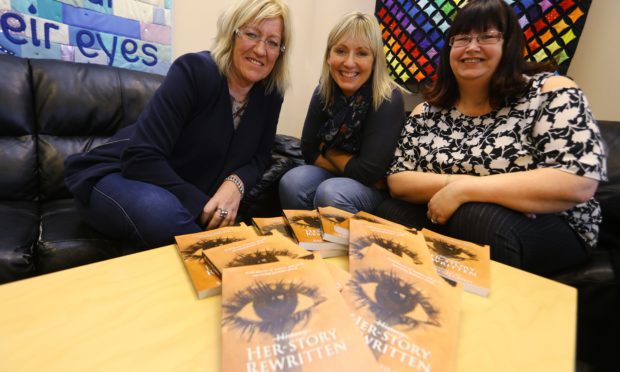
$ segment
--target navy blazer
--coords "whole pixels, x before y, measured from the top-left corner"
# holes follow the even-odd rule
[[[92,188],[102,177],[113,172],[121,172],[124,177],[158,185],[172,192],[197,219],[204,206],[227,176],[234,173],[241,178],[247,191],[251,189],[259,180],[270,161],[270,155],[283,98],[277,91],[266,93],[263,82],[256,83],[250,91],[248,105],[236,131],[232,117],[232,105],[226,77],[221,74],[208,51],[181,56],[174,62],[162,84],[152,97],[135,124],[122,129],[104,144],[84,153],[72,155],[65,160],[66,185],[82,203],[88,204]]]

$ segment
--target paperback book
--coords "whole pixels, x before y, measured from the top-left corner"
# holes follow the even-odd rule
[[[400,228],[406,230],[409,229],[403,225],[394,222],[374,215],[370,213],[363,211],[359,211],[353,215],[348,219],[341,222],[334,227],[334,230],[339,234],[348,238],[349,235],[350,223],[351,220],[363,220],[371,222]]]
[[[216,247],[205,251],[204,254],[213,269],[219,277],[224,268],[262,264],[267,263],[288,261],[309,256],[311,253],[281,235],[276,231],[273,235],[261,236]]]
[[[379,371],[378,366],[354,322],[346,303],[332,282],[328,270],[323,261],[314,259],[271,263],[260,265],[227,268],[223,270],[222,313],[222,371],[301,371],[305,372],[320,371]]]
[[[470,242],[453,238],[439,234],[427,229],[421,231],[424,236],[438,274],[448,279],[453,280],[462,284],[465,290],[482,296],[488,296],[490,289],[490,247],[487,245],[480,245]]]
[[[352,274],[342,293],[351,310],[356,324],[364,335],[365,341],[381,367],[381,371],[453,371],[459,332],[462,287],[453,288],[442,280],[439,276],[420,271],[408,261],[376,246],[370,248],[365,258]]]
[[[346,245],[339,244],[323,240],[319,215],[317,210],[283,210],[284,216],[293,233],[294,238],[301,247],[310,251],[318,251],[323,258],[338,256],[343,256],[347,254],[347,249]]]
[[[348,245],[348,237],[336,231],[335,226],[349,219],[354,214],[331,206],[326,207],[319,207],[318,210],[323,234],[322,236],[323,240],[329,241],[344,245]]]
[[[411,264],[428,273],[435,274],[435,268],[424,237],[420,232],[406,230],[401,227],[385,225],[351,218],[350,223],[349,264],[349,271],[353,272],[357,266],[364,258],[369,248],[373,245],[378,246],[410,262]]]
[[[339,292],[341,292],[346,284],[350,278],[349,272],[339,267],[335,264],[331,262],[325,261],[325,265],[326,265],[331,275],[334,284]]]
[[[175,237],[177,244],[177,249],[191,281],[199,299],[221,293],[221,282],[218,276],[209,265],[203,252],[214,247],[235,242],[240,241],[257,236],[254,229],[245,225],[240,226],[230,226],[212,230],[204,231],[197,233],[181,235]]]
[[[256,217],[252,218],[253,225],[257,230],[259,235],[271,235],[274,230],[279,232],[280,234],[293,240],[292,232],[284,217],[282,216],[275,217],[271,217],[261,218]]]

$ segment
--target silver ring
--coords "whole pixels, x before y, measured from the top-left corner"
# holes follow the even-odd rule
[[[222,218],[226,218],[228,214],[228,211],[226,209],[219,207],[216,209],[219,210],[219,216]]]
[[[436,220],[433,218],[430,219],[431,223],[436,224],[438,223],[437,220]]]

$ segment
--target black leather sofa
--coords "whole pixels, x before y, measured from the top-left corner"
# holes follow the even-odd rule
[[[162,81],[162,76],[99,65],[73,63],[55,60],[24,59],[0,54],[0,159],[0,284],[135,252],[135,248],[126,242],[110,240],[86,225],[76,213],[72,197],[64,183],[64,159],[71,154],[84,151],[103,142],[120,128],[134,122],[146,103]],[[247,222],[255,215],[278,215],[281,211],[277,191],[277,182],[282,174],[295,165],[294,161],[285,154],[300,152],[295,138],[278,135],[274,147],[272,163],[259,184],[247,193],[240,207],[240,217]]]
[[[577,352],[581,365],[580,370],[611,371],[618,370],[615,354],[620,347],[620,173],[620,122],[612,121],[598,121],[607,149],[608,182],[600,182],[595,198],[601,203],[603,217],[598,244],[588,264],[554,276],[552,279],[577,288],[578,292],[578,321]],[[409,225],[401,202],[389,199],[379,206],[375,212],[379,216],[390,219],[405,225]],[[401,215],[401,219],[394,218]]]

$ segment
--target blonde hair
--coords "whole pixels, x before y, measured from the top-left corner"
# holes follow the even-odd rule
[[[283,23],[282,45],[286,48],[285,52],[280,52],[272,70],[265,80],[266,90],[269,94],[274,88],[282,95],[289,84],[289,74],[288,69],[291,44],[291,23],[288,5],[281,0],[238,0],[220,15],[217,24],[217,33],[211,54],[221,73],[226,76],[230,76],[233,63],[233,50],[235,42],[235,31],[251,23],[259,23],[268,19],[280,17]]]
[[[394,82],[388,75],[380,29],[377,20],[371,15],[356,11],[346,15],[334,26],[329,34],[326,47],[322,71],[319,84],[320,86],[319,91],[326,105],[333,96],[333,84],[335,83],[330,73],[330,69],[327,60],[332,48],[339,42],[345,38],[349,37],[357,39],[367,45],[373,55],[372,86],[372,105],[375,110],[385,101],[389,101],[393,90],[397,89],[403,92],[408,92]]]

